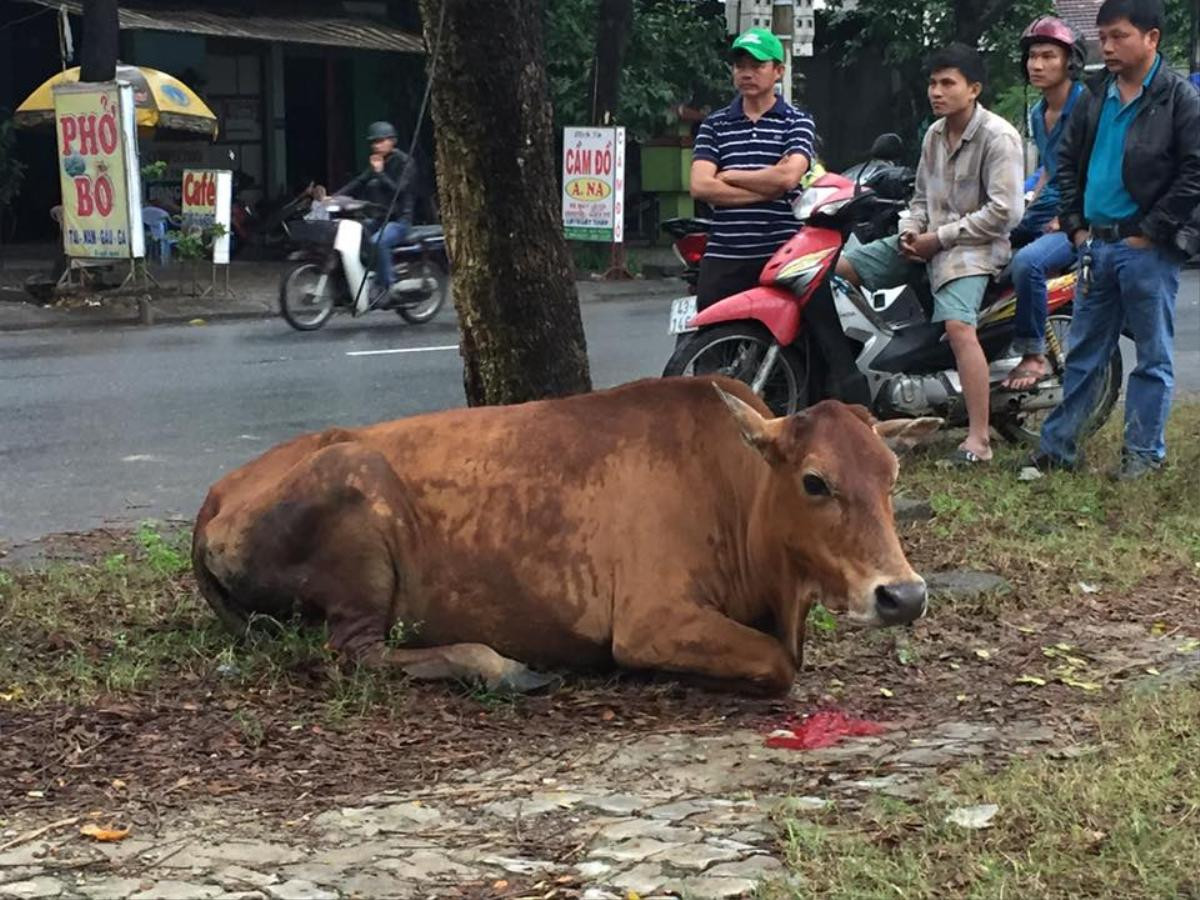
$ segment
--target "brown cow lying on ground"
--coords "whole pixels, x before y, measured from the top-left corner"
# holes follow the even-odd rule
[[[814,600],[868,625],[910,623],[926,611],[925,582],[910,568],[895,533],[890,498],[899,464],[883,438],[911,443],[937,428],[941,420],[871,422],[864,409],[829,401],[796,416],[771,419],[765,406],[744,384],[724,378],[647,380],[604,392],[514,406],[452,410],[355,429],[332,429],[291,440],[222,478],[211,490],[197,518],[193,546],[194,569],[203,594],[225,623],[242,630],[254,613],[285,620],[296,612],[327,621],[332,647],[363,663],[395,666],[418,678],[477,677],[493,687],[528,690],[549,680],[525,668],[617,666],[682,673],[731,690],[786,693],[800,664],[806,615]],[[414,634],[408,647],[392,648],[385,642],[397,622]]]

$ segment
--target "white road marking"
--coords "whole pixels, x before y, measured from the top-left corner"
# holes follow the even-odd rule
[[[459,345],[444,345],[438,346],[373,350],[347,351],[346,355],[352,357],[428,352],[458,350]]]

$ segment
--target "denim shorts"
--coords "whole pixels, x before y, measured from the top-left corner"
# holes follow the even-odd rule
[[[848,245],[842,254],[853,267],[864,287],[874,291],[913,282],[920,277],[919,264],[911,262],[901,254],[897,237],[893,236],[866,244]],[[984,275],[972,275],[951,280],[933,293],[934,307],[932,322],[957,321],[973,326],[977,323],[979,310],[990,279]]]

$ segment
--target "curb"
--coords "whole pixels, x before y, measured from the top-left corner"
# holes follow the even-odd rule
[[[75,311],[48,310],[20,301],[0,301],[0,333],[69,328],[96,328],[137,325],[142,324],[136,310],[130,315],[89,314]],[[581,281],[576,283],[581,303],[603,303],[636,300],[661,300],[687,294],[686,284],[675,279],[647,279],[628,283],[629,287],[609,288],[594,295],[590,289],[603,282]],[[280,315],[276,309],[180,312],[154,308],[154,325],[185,324],[197,318],[210,322],[276,318]],[[46,320],[4,322],[3,309],[9,302],[14,306],[31,306],[30,310],[20,313],[38,316],[48,316]]]

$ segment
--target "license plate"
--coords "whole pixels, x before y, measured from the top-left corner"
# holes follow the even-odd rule
[[[680,334],[698,330],[690,325],[690,321],[696,314],[696,296],[688,296],[676,299],[672,301],[668,330],[670,334]]]

